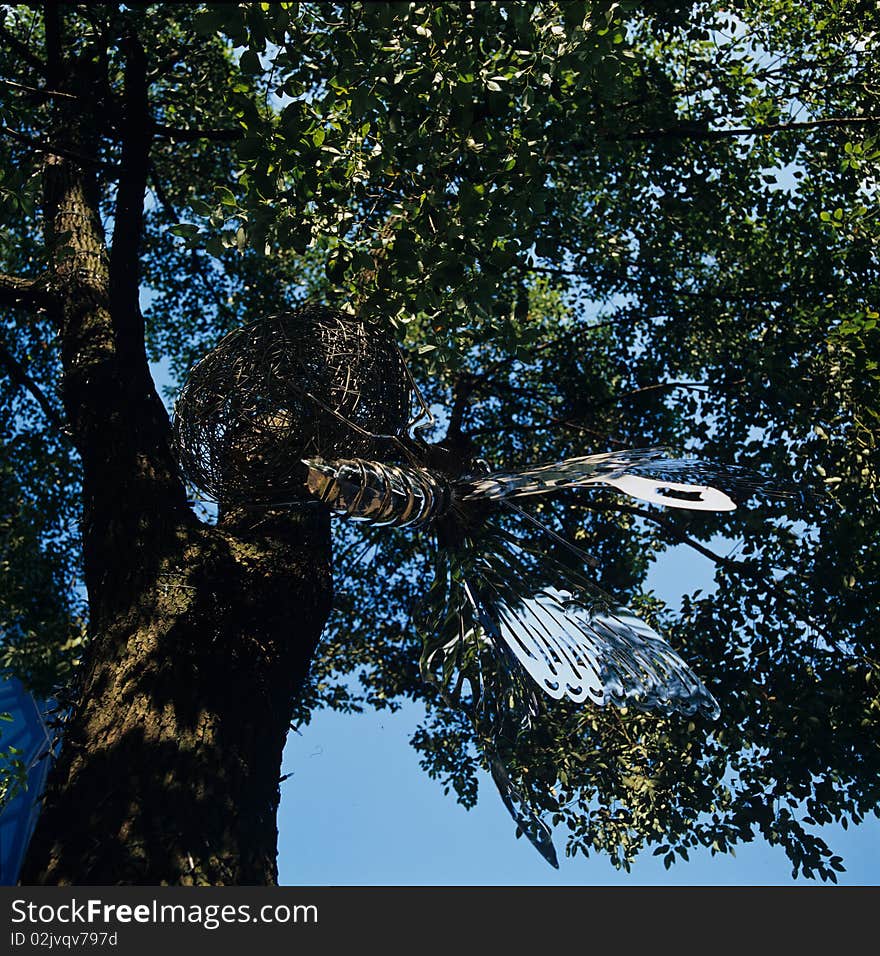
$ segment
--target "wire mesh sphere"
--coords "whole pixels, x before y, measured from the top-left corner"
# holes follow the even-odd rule
[[[411,390],[405,363],[392,338],[378,325],[321,305],[309,304],[292,311],[270,316],[228,333],[191,371],[174,408],[173,431],[178,460],[187,479],[203,493],[221,502],[270,501],[302,491],[302,458],[379,457],[390,436],[401,435],[409,419]]]

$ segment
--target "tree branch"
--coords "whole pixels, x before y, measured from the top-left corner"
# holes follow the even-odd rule
[[[837,647],[840,643],[821,623],[794,604],[792,594],[760,569],[759,565],[755,562],[735,560],[723,555],[719,555],[692,538],[663,516],[639,507],[614,503],[603,504],[595,501],[581,503],[587,510],[626,512],[643,518],[659,526],[675,538],[721,567],[763,584],[792,604],[793,609],[800,618],[822,635],[825,640]]]
[[[49,422],[64,436],[68,436],[68,431],[61,417],[56,411],[41,388],[4,344],[0,341],[0,363],[6,370],[11,380],[17,385],[25,388],[37,402]]]
[[[716,290],[698,290],[676,287],[659,286],[654,282],[651,289],[672,297],[677,296],[701,300],[715,300],[761,304],[774,304],[782,301],[779,295],[764,294],[757,290],[738,290],[720,288]],[[549,266],[533,263],[527,267],[528,271],[560,277],[571,277],[595,280],[599,278],[607,279],[631,286],[640,284],[639,278],[624,272],[614,272],[603,270],[591,273],[583,269],[571,269],[558,266]],[[641,268],[638,263],[629,263],[634,268]]]
[[[61,13],[56,5],[52,3],[43,3],[46,61],[44,71],[48,86],[53,89],[60,88],[63,76],[62,31]]]
[[[48,301],[48,295],[42,280],[35,278],[27,278],[4,274],[0,274],[0,305],[15,307],[40,305]]]
[[[72,99],[78,99],[74,94],[46,88],[40,88],[20,83],[4,78],[0,77],[0,83],[8,87],[22,91],[41,98],[51,99],[57,97]]]
[[[468,407],[471,396],[477,383],[475,377],[467,373],[463,373],[456,377],[452,390],[453,399],[450,411],[446,435],[447,440],[460,440],[463,434],[462,427],[465,413]]]
[[[125,39],[126,55],[123,116],[121,123],[122,146],[110,260],[110,275],[109,288],[111,316],[123,362],[131,368],[147,367],[143,326],[139,303],[139,286],[140,270],[139,253],[144,221],[144,198],[147,186],[152,124],[150,120],[146,74],[146,56],[138,39],[131,34]]]
[[[20,40],[2,24],[0,24],[0,41],[12,50],[25,62],[34,69],[42,74],[46,73],[46,64],[35,54],[30,49],[27,45]]]
[[[619,439],[609,435],[605,431],[586,425],[581,420],[569,418],[548,418],[539,422],[531,423],[521,423],[509,422],[505,427],[505,432],[516,433],[528,433],[542,431],[555,431],[562,428],[581,433],[585,432],[595,436],[603,447],[608,444],[615,445],[623,448],[632,447],[633,442]],[[468,430],[467,437],[474,440],[486,434],[495,434],[498,430],[497,426]]]
[[[653,140],[665,138],[708,140],[718,140],[743,136],[760,136],[788,130],[806,130],[827,127],[842,127],[880,124],[880,115],[865,115],[849,117],[831,117],[805,121],[796,121],[772,124],[762,126],[725,129],[709,129],[703,126],[688,124],[653,130],[640,130],[614,138],[621,140]]]
[[[738,561],[716,553],[688,535],[668,519],[645,508],[616,502],[606,504],[594,501],[586,502],[582,500],[581,505],[589,510],[624,512],[643,518],[659,526],[679,541],[719,565],[759,581],[765,581],[766,577],[752,562]]]
[[[664,382],[656,383],[616,395],[599,403],[591,403],[589,408],[600,408],[630,399],[641,394],[659,390],[674,390],[678,389],[707,390],[728,388],[745,384],[746,378],[715,383],[699,382]]]
[[[218,142],[231,142],[241,139],[245,133],[240,129],[184,129],[166,126],[161,124],[153,124],[153,131],[156,136],[179,142],[192,142],[200,140],[206,140]]]
[[[38,152],[72,160],[81,164],[108,170],[117,173],[117,167],[112,163],[66,148],[43,142],[4,125],[0,125],[0,135],[4,135]]]

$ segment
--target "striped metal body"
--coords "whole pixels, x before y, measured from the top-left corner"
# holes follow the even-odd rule
[[[417,528],[448,512],[452,502],[452,490],[450,484],[437,474],[421,468],[405,468],[357,458],[331,461],[309,459],[302,462],[308,467],[307,486],[312,494],[326,504],[334,513],[353,519],[387,526]]]

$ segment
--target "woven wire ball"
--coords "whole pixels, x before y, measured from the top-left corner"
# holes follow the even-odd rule
[[[221,502],[270,502],[301,494],[303,458],[381,457],[392,436],[401,435],[409,419],[411,394],[409,377],[401,354],[390,335],[377,324],[318,304],[307,304],[292,311],[266,317],[228,333],[191,371],[176,403],[173,418],[173,436],[179,464],[189,482],[207,496]]]

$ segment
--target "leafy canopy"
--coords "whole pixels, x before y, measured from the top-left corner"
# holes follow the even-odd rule
[[[724,712],[717,723],[563,705],[507,742],[505,758],[517,785],[568,834],[568,853],[603,852],[624,868],[647,847],[670,863],[698,844],[722,853],[759,835],[786,848],[795,872],[833,880],[841,864],[815,830],[825,822],[857,823],[878,806],[877,528],[878,232],[878,50],[873,4],[782,0],[692,4],[660,3],[295,4],[84,6],[69,9],[80,57],[102,69],[96,114],[103,207],[109,212],[119,154],[115,123],[127,31],[135,30],[149,55],[154,135],[143,262],[149,349],[177,381],[225,329],[311,296],[388,319],[441,422],[496,464],[510,466],[614,447],[669,444],[830,493],[808,502],[751,503],[725,516],[665,515],[598,494],[539,505],[536,514],[599,558],[598,581],[670,635],[716,696]],[[405,533],[365,540],[360,529],[338,528],[338,604],[301,707],[394,707],[408,697],[426,702],[429,718],[413,740],[427,771],[471,806],[483,757],[478,731],[421,681],[411,615],[432,545]],[[1,529],[3,664],[41,688],[66,679],[83,633],[76,556],[76,460],[18,377],[1,377],[4,507]],[[19,85],[3,104],[3,271],[36,277],[42,268],[37,192],[49,98],[20,90],[40,86],[37,66],[0,41],[0,78]],[[688,596],[678,611],[641,588],[650,563],[666,546],[684,541],[717,561],[716,589]],[[10,307],[3,310],[0,342],[56,407],[58,352],[44,319]],[[40,13],[19,5],[6,11],[2,34],[39,53]]]

